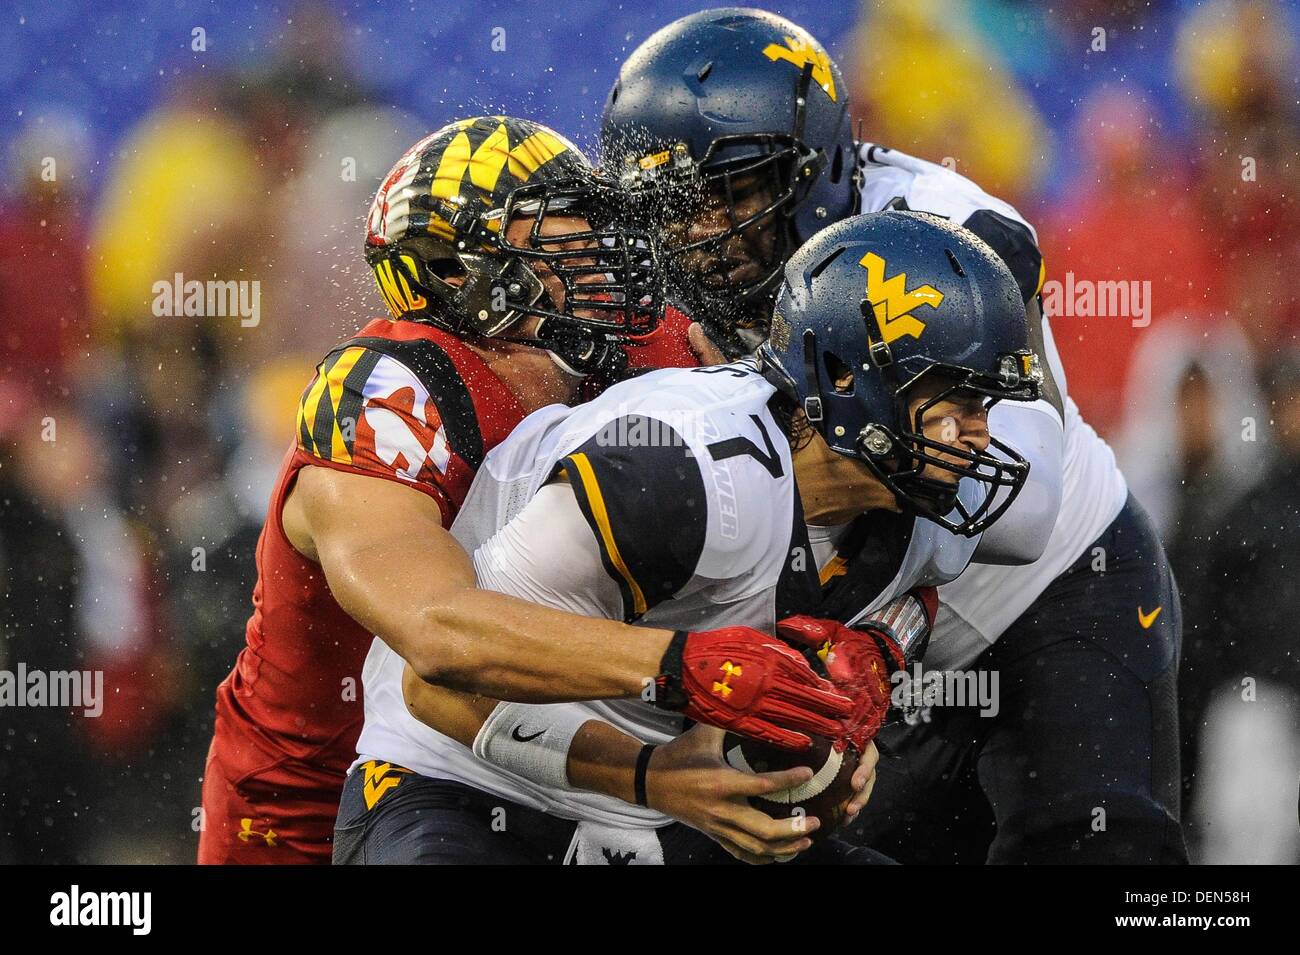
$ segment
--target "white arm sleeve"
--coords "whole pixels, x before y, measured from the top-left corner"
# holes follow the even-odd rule
[[[1061,502],[1064,459],[1064,436],[1062,419],[1049,403],[1041,399],[1033,402],[1000,402],[990,410],[988,426],[990,433],[1019,453],[1030,463],[1030,472],[1024,487],[1009,509],[982,536],[972,560],[987,564],[1027,564],[1038,560],[1044,553],[1055,525]],[[1000,488],[998,495],[1003,499],[1009,491]]]
[[[479,587],[511,595],[534,603],[589,616],[621,620],[623,615],[620,590],[603,566],[599,547],[568,482],[555,482],[542,487],[529,503],[509,522],[475,551],[473,560]]]

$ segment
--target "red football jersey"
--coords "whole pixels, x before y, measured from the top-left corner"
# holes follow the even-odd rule
[[[422,323],[377,319],[326,355],[300,402],[294,446],[289,449],[273,492],[256,556],[259,573],[245,643],[232,672],[217,690],[215,733],[204,776],[200,863],[329,862],[335,816],[346,770],[353,760],[363,718],[361,670],[373,637],[336,603],[317,564],[300,555],[286,538],[281,521],[282,508],[299,470],[307,465],[330,467],[407,484],[437,500],[449,528],[487,451],[502,441],[525,415],[516,398],[471,349],[451,334]],[[697,364],[685,341],[690,319],[670,308],[656,331],[628,346],[630,369]]]
[[[326,355],[300,401],[295,445],[288,451],[274,490],[256,556],[258,575],[244,648],[217,694],[215,733],[204,784],[200,862],[245,861],[328,861],[333,822],[344,775],[353,759],[363,717],[360,670],[374,636],[349,617],[332,596],[320,567],[298,553],[286,538],[281,521],[282,508],[299,470],[306,465],[329,467],[406,484],[436,499],[449,528],[486,451],[505,438],[525,413],[513,395],[478,356],[455,336],[426,324],[377,319]]]

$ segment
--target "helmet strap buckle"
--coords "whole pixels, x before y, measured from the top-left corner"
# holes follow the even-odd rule
[[[870,340],[868,348],[868,353],[873,363],[876,367],[883,368],[893,363],[892,353],[887,343],[881,340]]]
[[[867,328],[868,342],[868,353],[873,364],[877,367],[883,368],[893,363],[892,352],[887,342],[874,337],[873,331],[878,324],[874,308],[870,302],[864,298],[860,303],[859,308]]]
[[[459,237],[459,242],[465,247],[484,243],[490,238],[490,233],[479,214],[472,210],[456,205],[447,217],[448,223]]]
[[[824,412],[822,398],[819,396],[809,396],[804,399],[804,412],[807,419],[810,423],[818,424],[824,420]]]

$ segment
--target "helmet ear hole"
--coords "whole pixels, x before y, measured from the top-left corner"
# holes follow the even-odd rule
[[[831,352],[823,352],[823,363],[827,374],[827,378],[836,394],[843,395],[852,395],[854,391],[854,374],[852,368]]]
[[[426,262],[426,269],[431,275],[451,284],[459,284],[468,273],[463,264],[453,259],[438,259]]]
[[[945,253],[955,275],[963,279],[966,274],[958,259],[951,249],[945,248]]]

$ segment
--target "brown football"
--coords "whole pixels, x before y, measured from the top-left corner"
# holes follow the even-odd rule
[[[776,771],[807,765],[814,770],[813,778],[800,786],[750,799],[751,805],[774,818],[787,818],[799,812],[819,819],[822,826],[811,836],[816,841],[827,836],[843,822],[843,806],[852,795],[852,776],[859,762],[859,753],[845,742],[835,745],[825,737],[814,736],[811,748],[802,752],[790,751],[728,732],[723,741],[723,756],[728,765],[743,772],[760,773]]]

